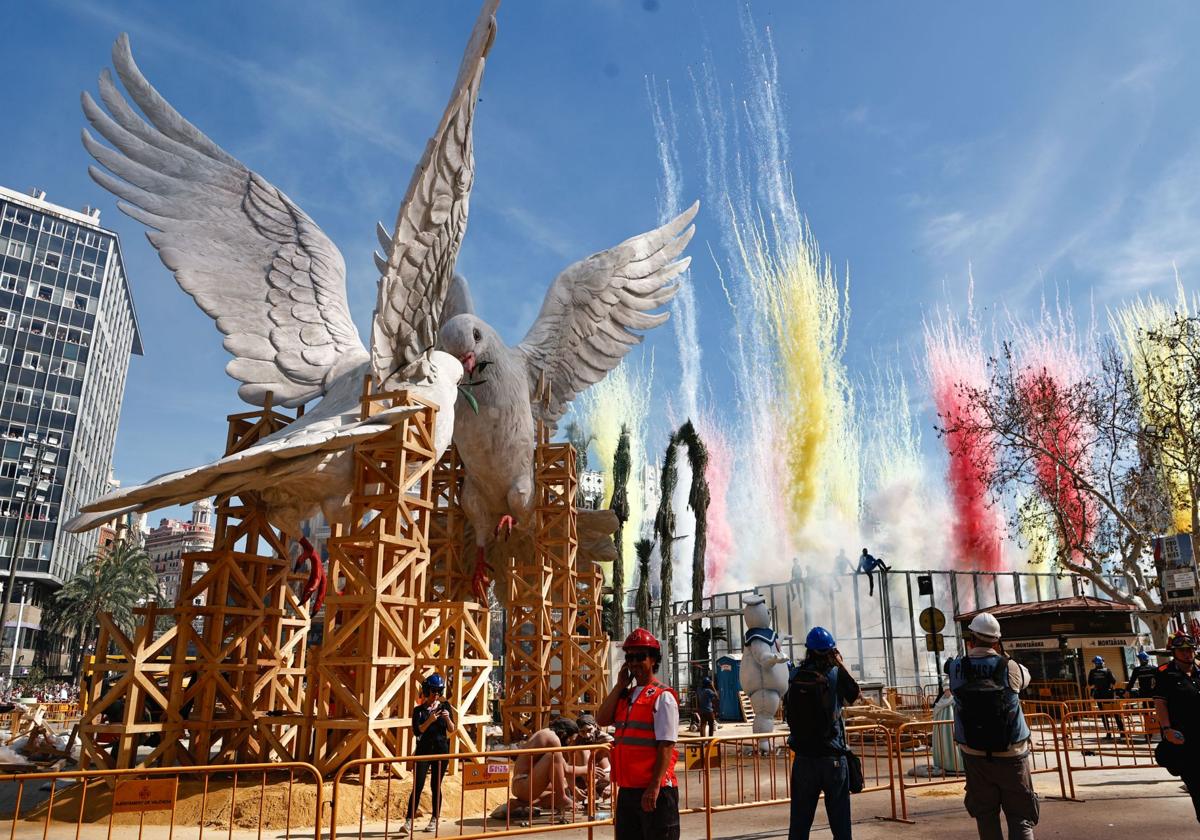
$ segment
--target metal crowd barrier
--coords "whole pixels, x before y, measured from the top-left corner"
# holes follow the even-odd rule
[[[931,706],[930,699],[923,686],[919,685],[904,685],[902,686],[886,686],[884,690],[884,696],[890,706],[897,711],[913,711],[925,713],[930,711]]]
[[[114,828],[127,840],[134,825],[140,840],[147,826],[169,825],[172,840],[177,837],[203,839],[205,831],[226,833],[254,831],[260,840],[266,835],[272,838],[321,838],[320,795],[322,780],[316,768],[304,762],[107,770],[82,770],[0,775],[0,801],[13,803],[11,811],[0,816],[10,821],[9,839],[17,838],[19,824],[25,837],[40,829],[42,840],[79,838],[86,824],[107,824],[107,840],[113,838]],[[313,785],[307,795],[296,787],[297,783]],[[274,798],[267,820],[263,818],[269,798]]]
[[[1074,774],[1086,771],[1140,769],[1157,768],[1151,734],[1156,732],[1153,710],[1139,707],[1121,707],[1115,704],[1101,709],[1067,712],[1062,723],[1063,749],[1072,798],[1076,798]],[[1115,701],[1129,703],[1147,703],[1150,701]]]
[[[757,807],[788,804],[790,800],[790,777],[793,755],[787,745],[787,732],[776,732],[765,735],[683,739],[679,744],[684,767],[678,774],[681,815],[706,813],[706,840],[713,838],[712,814]],[[895,766],[890,732],[880,724],[846,727],[847,745],[860,759],[865,783],[862,793],[889,791],[892,819],[896,819],[896,791]]]
[[[595,828],[612,824],[612,803],[601,806],[596,787],[596,768],[608,755],[610,748],[607,744],[590,745],[364,759],[352,760],[340,768],[334,777],[329,822],[329,840],[337,840],[338,836],[382,840],[409,836],[402,828],[408,816],[408,798],[400,789],[411,790],[412,777],[418,763],[462,761],[462,788],[457,815],[445,813],[445,801],[440,815],[449,828],[444,830],[440,821],[433,836],[468,840],[585,828],[590,839]],[[570,781],[575,797],[585,803],[583,812],[577,811],[574,801],[570,808],[554,794],[553,776],[548,789],[551,793],[545,818],[531,816],[540,799],[531,796],[528,802],[514,795],[515,769],[520,759],[528,759],[529,769],[540,759],[553,754],[561,756],[568,767],[579,768],[579,775],[587,779],[583,790]],[[382,795],[385,802],[382,833],[375,825],[366,830],[365,808],[360,804]],[[357,829],[338,826],[337,816],[346,797],[359,804]],[[510,806],[502,819],[489,816],[498,805],[515,803],[527,809],[529,816],[513,816]],[[467,791],[481,790],[481,802],[467,810]],[[362,778],[372,778],[370,793],[363,784]],[[407,776],[403,781],[397,778],[397,770]],[[428,778],[424,795],[429,795]],[[423,820],[431,815],[425,810]],[[576,778],[573,771],[568,779]]]
[[[900,819],[911,822],[908,814],[908,791],[918,788],[965,784],[965,771],[962,753],[954,741],[952,720],[905,722],[896,731],[897,774],[899,779]],[[1057,722],[1049,715],[1044,713],[1026,713],[1025,718],[1031,730],[1030,749],[1033,775],[1054,773],[1058,775],[1062,797],[1067,798],[1067,784]]]

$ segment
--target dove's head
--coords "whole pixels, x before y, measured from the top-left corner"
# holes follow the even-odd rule
[[[487,365],[496,351],[501,345],[499,337],[489,325],[474,315],[463,313],[455,316],[440,327],[438,334],[438,344],[439,348],[454,356],[461,362],[468,378]]]

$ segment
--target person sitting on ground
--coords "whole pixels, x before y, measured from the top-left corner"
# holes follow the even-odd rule
[[[549,805],[561,819],[571,813],[575,806],[575,799],[572,795],[573,784],[568,783],[568,774],[573,778],[580,772],[586,774],[586,768],[577,768],[567,761],[563,753],[552,749],[539,755],[526,754],[518,756],[514,764],[511,790],[515,803],[531,809],[537,805]],[[548,726],[535,732],[521,746],[522,750],[566,747],[575,744],[580,733],[576,722],[561,716],[550,721]]]
[[[605,799],[611,794],[611,767],[609,757],[609,750],[584,750],[571,753],[577,797],[589,797],[589,767],[594,778],[594,786],[591,792],[597,801]],[[580,732],[575,742],[579,745],[599,745],[612,743],[613,738],[603,731],[593,715],[584,713],[575,720]]]

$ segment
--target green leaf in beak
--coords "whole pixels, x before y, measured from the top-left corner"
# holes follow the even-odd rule
[[[479,408],[477,400],[469,390],[460,384],[458,388],[459,393],[465,398],[475,414],[479,415]]]

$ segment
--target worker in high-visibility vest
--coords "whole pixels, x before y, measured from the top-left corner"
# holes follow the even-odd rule
[[[675,746],[678,739],[679,701],[675,690],[658,680],[656,674],[661,664],[662,652],[660,642],[644,628],[636,628],[623,643],[625,661],[615,685],[596,712],[596,719],[601,726],[615,725],[615,740],[611,756],[612,779],[620,788],[614,812],[615,840],[678,840],[680,833],[678,793],[675,771],[677,752]]]

